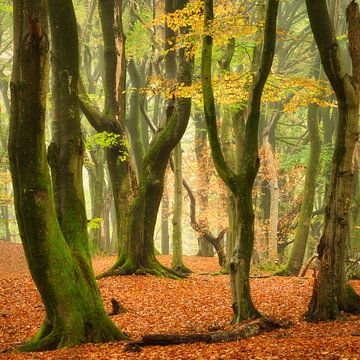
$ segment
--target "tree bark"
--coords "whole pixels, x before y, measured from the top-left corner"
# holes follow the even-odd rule
[[[278,219],[279,197],[279,189],[275,159],[273,152],[272,147],[269,141],[269,128],[266,127],[263,131],[263,143],[262,147],[264,158],[264,165],[267,171],[268,180],[269,184],[270,196],[270,206],[269,223],[268,246],[268,256],[270,263],[274,264],[278,259],[278,249],[277,245],[278,241]]]
[[[207,229],[209,228],[209,224],[207,220],[207,213],[209,204],[208,197],[208,189],[210,178],[209,158],[207,152],[207,135],[204,129],[206,125],[202,113],[196,112],[195,125],[195,152],[198,170],[199,171],[200,183],[198,192],[199,204],[199,222],[203,227]],[[214,253],[212,245],[200,234],[198,239],[199,249],[197,256],[213,257]]]
[[[128,72],[130,76],[132,87],[130,91],[130,107],[128,124],[128,128],[130,136],[131,146],[132,153],[135,161],[137,173],[139,179],[141,177],[142,163],[145,151],[142,132],[141,121],[140,103],[141,99],[140,89],[145,86],[142,83],[140,72],[134,59],[130,59],[128,65]]]
[[[78,234],[82,218],[82,213],[75,215],[73,232],[68,226],[69,218],[62,218],[63,233],[58,220],[46,158],[45,145],[45,118],[46,92],[48,80],[48,45],[46,1],[14,0],[14,41],[15,47],[11,87],[11,115],[9,143],[9,152],[14,191],[16,213],[25,253],[31,274],[43,300],[46,311],[46,317],[37,335],[19,349],[26,351],[40,351],[71,346],[85,342],[100,342],[120,339],[125,337],[116,328],[108,317],[102,304],[99,292],[92,271],[87,244],[78,240],[88,240],[81,235],[73,239],[68,234]],[[52,2],[53,7],[60,5],[58,13],[59,18],[74,21],[72,31],[77,28],[73,13],[72,2]],[[68,72],[62,73],[69,86],[70,66]],[[74,88],[66,86],[64,87],[70,96]],[[71,40],[76,42],[77,34],[72,32]],[[76,62],[76,55],[70,61]],[[55,37],[60,35],[56,34],[52,37],[55,42]],[[81,201],[74,205],[78,207]],[[61,34],[61,25],[58,30]]]
[[[259,335],[266,332],[281,328],[288,328],[289,324],[274,321],[270,319],[264,318],[252,321],[238,328],[233,330],[212,332],[208,333],[180,334],[152,334],[144,336],[141,341],[128,342],[126,345],[125,351],[138,351],[139,347],[150,346],[163,346],[183,344],[196,343],[200,342],[209,343],[231,342]]]
[[[360,312],[360,299],[351,286],[346,284],[345,271],[345,263],[346,241],[349,230],[349,210],[353,180],[353,167],[352,160],[355,144],[358,134],[359,93],[360,73],[360,48],[359,44],[360,32],[360,19],[358,7],[355,1],[351,2],[347,10],[347,18],[349,26],[349,47],[353,68],[353,73],[351,77],[345,72],[339,47],[332,28],[325,0],[307,0],[306,3],[311,26],[320,54],[323,67],[337,97],[339,114],[336,141],[332,164],[332,171],[325,213],[325,219],[324,230],[318,248],[320,266],[319,273],[314,284],[313,293],[307,315],[308,319],[314,321],[324,321],[337,318],[342,310],[350,312]]]
[[[161,252],[164,256],[169,254],[169,225],[168,221],[169,215],[169,197],[166,191],[163,194],[162,198],[161,209]]]
[[[187,273],[191,272],[183,263],[182,231],[182,220],[183,198],[182,183],[183,185],[182,166],[182,157],[181,140],[175,147],[173,152],[174,162],[174,175],[175,179],[174,188],[174,206],[172,223],[173,225],[173,231],[172,240],[173,244],[172,269],[180,273]]]

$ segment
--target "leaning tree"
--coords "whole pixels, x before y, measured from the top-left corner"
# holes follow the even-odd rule
[[[326,74],[336,95],[338,108],[338,121],[335,148],[332,163],[332,171],[325,211],[325,220],[323,233],[318,246],[318,253],[320,264],[319,274],[315,280],[312,297],[307,314],[309,320],[323,321],[337,318],[342,310],[350,312],[360,312],[360,298],[349,284],[346,284],[345,267],[346,240],[349,232],[349,217],[354,175],[353,156],[355,145],[358,137],[359,101],[360,71],[360,16],[357,3],[353,0],[347,8],[349,50],[352,62],[352,76],[346,72],[339,45],[336,39],[327,8],[326,0],[307,0],[306,4],[311,27],[319,50],[322,64]]]
[[[39,351],[71,346],[79,343],[109,341],[125,338],[110,320],[103,306],[95,280],[90,260],[86,234],[81,177],[82,156],[83,148],[80,132],[78,110],[75,102],[78,72],[77,30],[72,1],[53,1],[49,4],[53,25],[52,38],[55,42],[60,41],[53,47],[53,61],[57,62],[54,73],[61,69],[54,84],[62,94],[70,119],[64,119],[65,128],[59,127],[58,159],[62,164],[64,181],[68,182],[70,189],[57,200],[58,210],[57,214],[47,161],[45,145],[45,117],[48,76],[49,46],[48,38],[46,1],[15,0],[13,9],[14,19],[14,55],[11,86],[11,110],[9,144],[9,157],[14,190],[14,196],[18,225],[31,275],[39,291],[46,310],[46,317],[37,335],[20,348],[25,351]],[[69,206],[68,202],[73,196],[79,197],[74,205],[79,212],[63,213]],[[56,190],[61,191],[59,183]]]

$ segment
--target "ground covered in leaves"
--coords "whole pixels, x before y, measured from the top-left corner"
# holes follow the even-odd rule
[[[0,241],[0,359],[180,359],[360,359],[360,316],[344,316],[344,320],[318,324],[308,324],[302,319],[311,295],[312,277],[303,278],[289,278],[277,277],[252,279],[251,286],[254,302],[263,314],[280,319],[290,319],[294,325],[289,329],[278,330],[252,338],[231,343],[213,344],[189,344],[163,347],[157,346],[143,348],[140,352],[124,352],[125,343],[87,344],[68,349],[39,353],[16,353],[15,347],[35,334],[41,324],[44,314],[44,309],[34,284],[29,274],[21,245]],[[196,273],[184,280],[159,279],[151,276],[131,276],[106,278],[98,281],[105,306],[111,313],[111,298],[117,299],[128,311],[123,314],[112,316],[114,323],[134,340],[146,334],[155,333],[190,333],[229,329],[229,322],[231,318],[231,299],[228,275],[213,276],[208,273],[219,270],[216,258],[184,257],[185,264]],[[93,263],[97,274],[113,265],[115,257],[95,257]],[[159,256],[160,261],[169,266],[171,260],[170,256]],[[352,284],[360,293],[360,280]]]

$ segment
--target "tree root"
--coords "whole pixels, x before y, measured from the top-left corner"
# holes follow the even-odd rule
[[[180,266],[177,266],[172,269],[173,270],[177,273],[181,274],[185,276],[188,276],[193,273],[193,271],[184,265]]]
[[[185,334],[155,334],[143,336],[140,341],[133,341],[126,344],[125,351],[137,351],[141,350],[141,347],[155,345],[165,346],[170,345],[176,345],[186,343],[194,343],[201,342],[210,343],[229,342],[247,338],[258,335],[262,333],[281,328],[287,328],[291,326],[290,322],[274,320],[266,318],[262,318],[247,323],[230,331],[220,331],[207,333]]]
[[[114,266],[107,271],[97,276],[96,278],[99,279],[111,276],[136,275],[153,275],[162,278],[169,278],[177,280],[185,277],[184,275],[166,267],[160,263],[156,261],[152,261],[145,266],[140,265],[136,266],[130,261],[117,261]]]
[[[94,323],[90,325],[83,324],[85,325],[76,324],[73,326],[69,325],[65,328],[52,327],[44,323],[35,337],[19,346],[16,350],[23,352],[32,352],[54,350],[73,346],[84,343],[100,343],[124,340],[128,339],[127,335],[120,332],[110,320],[105,318],[103,323]]]

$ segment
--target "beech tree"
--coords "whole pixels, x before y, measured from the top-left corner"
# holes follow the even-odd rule
[[[166,109],[166,123],[153,138],[145,155],[142,162],[137,193],[131,205],[128,221],[128,236],[117,261],[111,269],[103,274],[103,276],[139,273],[149,273],[161,276],[177,277],[177,273],[159,263],[155,256],[154,247],[154,234],[157,215],[163,191],[165,172],[171,152],[180,140],[186,129],[189,119],[191,107],[191,98],[181,95],[177,96],[173,95]],[[178,59],[177,82],[186,86],[191,86],[192,76],[193,60],[186,57],[185,49],[181,47],[178,51],[177,61]],[[181,9],[187,4],[187,0],[178,0],[176,8]],[[184,33],[188,31],[185,27],[181,27],[179,32]]]
[[[58,153],[64,170],[64,180],[70,187],[69,192],[61,193],[61,200],[57,199],[59,212],[57,214],[46,157],[45,144],[45,116],[48,75],[49,50],[46,1],[15,0],[13,9],[14,17],[14,56],[11,85],[11,112],[9,146],[9,153],[17,219],[26,257],[32,277],[39,291],[46,310],[46,317],[37,335],[19,348],[24,351],[39,351],[70,346],[84,342],[98,342],[116,340],[125,338],[111,321],[105,312],[95,280],[90,260],[86,234],[81,176],[82,154],[83,150],[76,99],[77,95],[78,59],[77,30],[72,1],[52,1],[50,12],[53,24],[52,38],[55,43],[53,49],[53,61],[60,61],[55,65],[54,74],[62,75],[54,83],[56,101],[62,96],[70,111],[64,120],[66,130],[60,126],[61,133]],[[72,211],[65,213],[61,212],[70,208],[66,201],[73,201],[74,191],[79,197],[74,205],[79,212]]]
[[[125,89],[126,73],[125,44],[125,38],[122,26],[122,0],[99,0],[98,4],[104,45],[104,74],[103,78],[104,94],[104,109],[102,113],[94,106],[87,94],[81,81],[79,81],[79,97],[81,109],[94,129],[100,133],[104,132],[114,136],[115,142],[110,146],[106,148],[106,156],[114,201],[116,219],[117,239],[120,251],[128,236],[127,220],[130,212],[130,205],[136,181],[131,159],[126,155],[128,151],[126,145],[125,126],[126,100],[124,93]]]
[[[213,159],[217,172],[234,196],[235,208],[235,217],[232,223],[233,229],[231,229],[235,238],[235,244],[230,262],[230,268],[233,309],[233,322],[236,323],[246,319],[260,316],[251,299],[249,278],[250,264],[254,240],[254,213],[252,199],[253,186],[260,162],[258,151],[258,129],[260,114],[260,106],[263,89],[271,68],[275,49],[276,33],[276,23],[278,4],[278,0],[269,0],[267,7],[263,47],[259,69],[255,74],[250,88],[248,105],[245,123],[245,134],[239,134],[243,143],[241,149],[242,153],[237,155],[237,174],[230,168],[224,157],[218,135],[217,128],[214,97],[213,92],[211,76],[212,48],[212,36],[207,33],[203,38],[201,65],[201,74],[205,117]],[[206,31],[213,20],[213,0],[206,0],[204,4],[204,24]]]
[[[360,313],[360,297],[350,285],[346,283],[345,266],[346,241],[349,230],[349,208],[351,201],[354,175],[353,158],[355,144],[358,139],[360,68],[360,17],[358,5],[354,0],[350,3],[346,11],[348,26],[349,49],[352,65],[352,75],[346,73],[339,45],[336,39],[328,12],[326,0],[307,0],[306,4],[311,27],[320,54],[322,65],[336,96],[338,108],[338,120],[335,149],[332,161],[332,171],[325,211],[325,221],[323,233],[318,246],[318,253],[320,264],[319,273],[315,281],[312,296],[307,315],[309,320],[321,321],[334,319],[338,317],[341,311]]]

